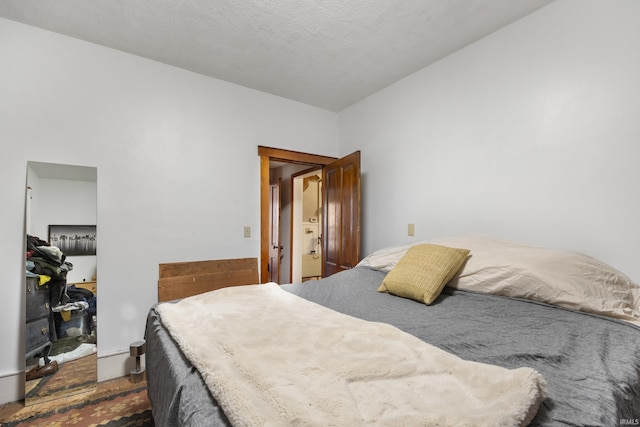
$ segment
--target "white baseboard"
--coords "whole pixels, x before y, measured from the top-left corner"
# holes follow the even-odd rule
[[[135,368],[135,359],[132,358],[128,350],[125,350],[117,352],[98,356],[97,366],[98,382],[106,381],[112,379],[128,375],[131,370]],[[24,371],[6,374],[0,377],[0,404],[19,401],[24,399],[25,387],[25,383]]]
[[[24,399],[25,381],[24,371],[19,371],[21,372],[7,374],[0,377],[0,404],[18,401]]]
[[[106,381],[112,379],[124,376],[128,376],[131,370],[135,369],[135,359],[130,356],[130,350],[124,350],[118,352],[102,355],[98,357],[98,382]],[[142,366],[144,366],[144,357],[142,357]]]

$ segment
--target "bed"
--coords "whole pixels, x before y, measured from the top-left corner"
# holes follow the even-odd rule
[[[552,250],[476,236],[463,236],[383,249],[365,258],[357,267],[320,280],[279,286],[278,291],[369,323],[388,325],[464,362],[497,367],[511,372],[526,368],[542,377],[543,393],[533,414],[522,423],[534,425],[632,425],[640,423],[640,288],[620,272],[590,257],[573,252]],[[146,359],[148,389],[156,426],[232,426],[224,408],[228,404],[222,395],[222,405],[215,399],[209,385],[212,373],[201,373],[194,365],[191,352],[182,349],[182,337],[173,335],[163,322],[163,308],[180,304],[172,302],[153,307],[148,314],[146,329],[147,352]],[[430,297],[402,294],[388,278],[407,280],[399,272],[410,270],[409,281],[433,275],[431,254],[426,258],[417,251],[432,251],[434,247],[464,250],[461,263],[452,274],[449,270]],[[323,425],[297,417],[289,423],[274,422],[270,425]],[[204,294],[227,298],[244,286],[230,291],[223,289]],[[385,393],[384,389],[371,388],[367,399],[374,400]],[[393,425],[372,418],[362,424]],[[299,330],[306,327],[304,322],[296,321]],[[222,323],[225,316],[218,315],[216,322]],[[418,425],[431,425],[427,420]],[[333,344],[326,343],[330,352]]]

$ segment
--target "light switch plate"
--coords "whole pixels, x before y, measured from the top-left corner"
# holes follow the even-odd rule
[[[244,237],[247,238],[251,237],[251,227],[249,226],[244,226]]]
[[[408,236],[415,236],[415,224],[410,223],[409,225],[408,223]]]

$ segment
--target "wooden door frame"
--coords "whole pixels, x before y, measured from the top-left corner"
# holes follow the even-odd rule
[[[311,166],[322,167],[337,160],[338,158],[283,149],[262,146],[258,146],[258,154],[260,157],[260,282],[263,283],[268,279],[269,241],[269,194],[270,176],[269,167],[270,161],[280,161],[289,163],[302,164]]]

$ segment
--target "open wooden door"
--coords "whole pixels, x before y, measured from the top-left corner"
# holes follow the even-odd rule
[[[360,239],[361,235],[360,220],[360,150],[325,166],[323,172],[323,278],[341,271],[352,268],[360,261]]]
[[[280,283],[280,270],[281,250],[282,248],[280,240],[280,194],[281,180],[279,179],[277,183],[270,185],[270,227],[269,232],[270,236],[269,259],[269,281],[271,282]]]

